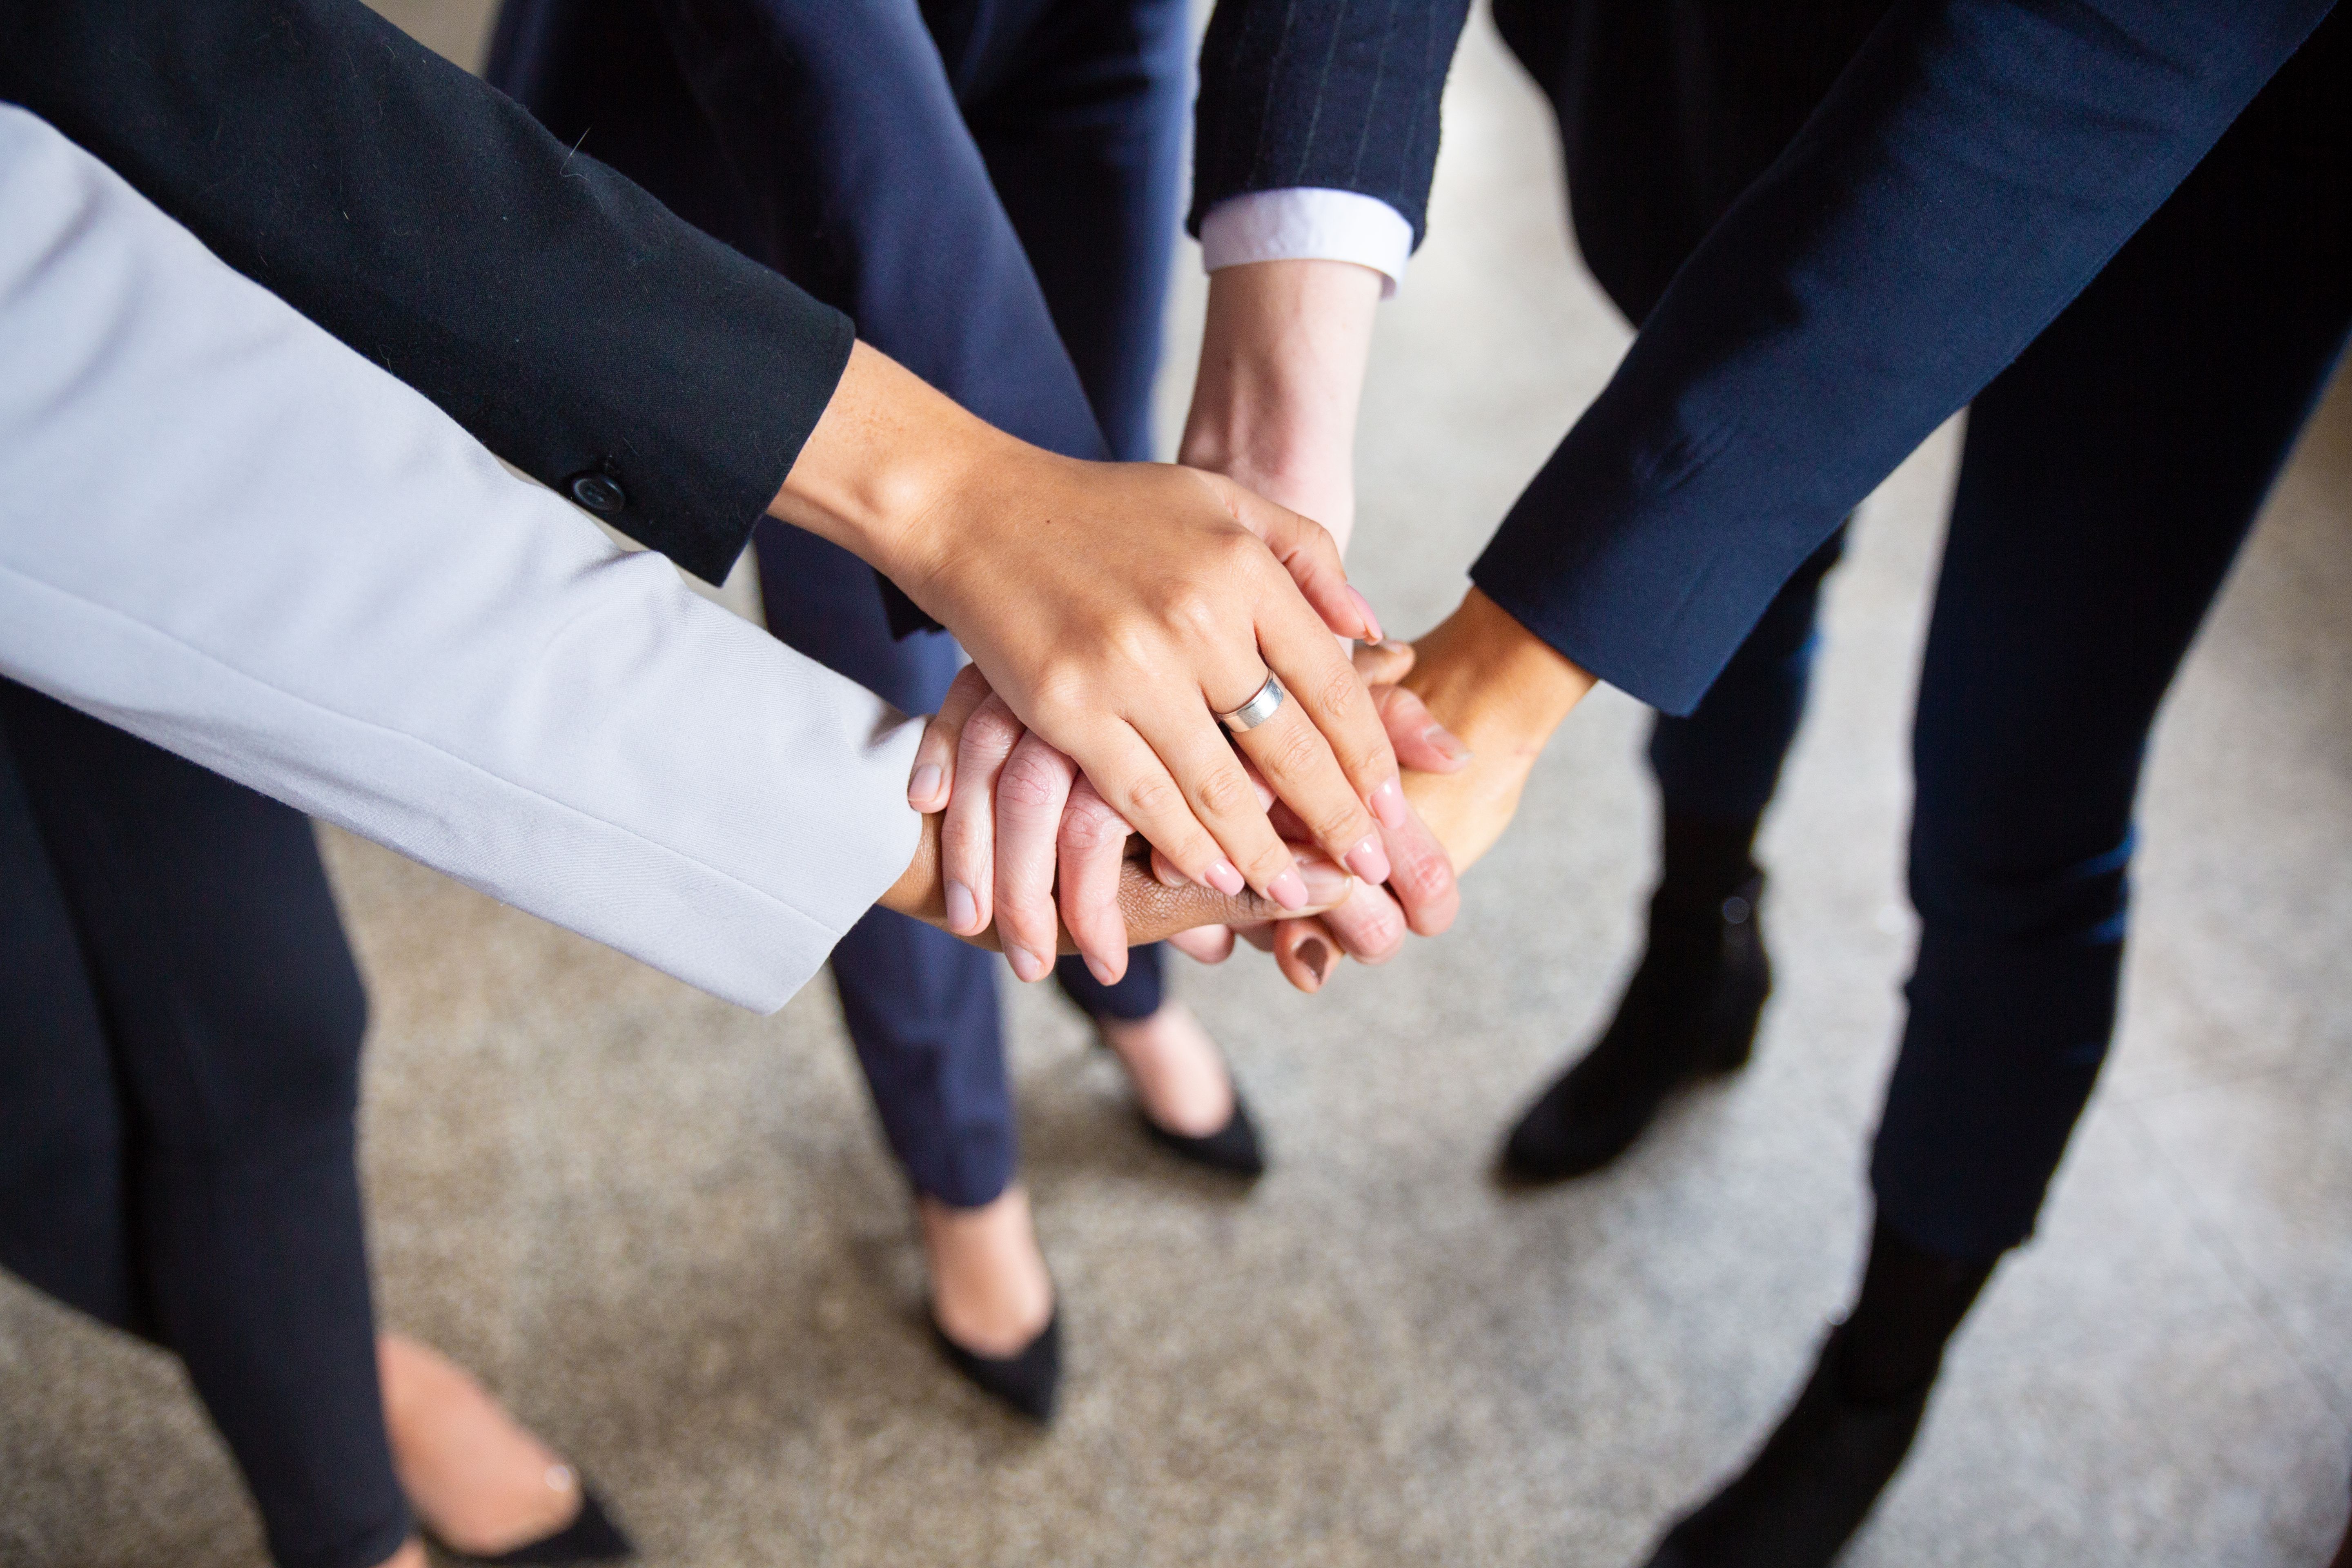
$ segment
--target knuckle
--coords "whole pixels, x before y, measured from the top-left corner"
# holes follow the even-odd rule
[[[1336,665],[1318,681],[1316,695],[1318,705],[1321,710],[1336,718],[1351,717],[1364,696],[1364,685],[1351,666],[1341,663]]]
[[[1208,816],[1221,817],[1234,816],[1256,805],[1256,794],[1246,775],[1234,766],[1218,766],[1211,770],[1196,785],[1196,796],[1200,809]]]
[[[1318,761],[1326,749],[1321,734],[1311,724],[1291,723],[1279,726],[1278,732],[1267,736],[1259,748],[1258,759],[1262,770],[1281,777],[1297,777]],[[1276,725],[1268,724],[1266,730],[1276,730]]]
[[[1119,791],[1122,802],[1130,820],[1149,821],[1184,810],[1172,783],[1164,777],[1155,775],[1127,783]]]
[[[1000,803],[1017,811],[1035,813],[1050,810],[1063,792],[1066,777],[1055,757],[1042,748],[1025,746],[1015,751],[1002,773],[998,786]]]
[[[1007,752],[1016,744],[1023,732],[1023,726],[1008,709],[991,704],[977,710],[965,727],[963,744],[968,752]]]

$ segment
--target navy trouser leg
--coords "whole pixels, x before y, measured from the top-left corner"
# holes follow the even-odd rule
[[[8,857],[5,963],[9,1012],[0,1022],[11,1152],[0,1157],[0,1245],[11,1268],[176,1352],[254,1492],[275,1561],[292,1568],[359,1568],[390,1556],[409,1531],[382,1415],[354,1142],[359,1054],[366,1005],[307,821],[282,805],[13,683],[0,681],[0,729],[16,768],[0,796],[0,853]],[[47,1097],[34,1117],[73,1140],[47,1162],[13,1147],[26,1081]]]
[[[1816,623],[1822,583],[1842,555],[1845,533],[1841,528],[1791,576],[1690,716],[1658,715],[1647,751],[1665,816],[1725,823],[1752,822],[1767,809],[1802,716],[1819,639]]]
[[[877,908],[862,918],[836,946],[829,962],[847,1026],[889,1144],[919,1191],[958,1207],[980,1207],[1000,1195],[1011,1180],[1017,1156],[1014,1121],[1005,1068],[992,955],[914,918]],[[768,624],[779,638],[910,712],[935,710],[961,661],[952,640],[940,632],[893,637],[873,573],[854,556],[822,539],[770,520],[754,535]]]
[[[2343,91],[2346,28],[2331,21],[2099,279],[1974,405],[1924,668],[1915,737],[1916,799],[1909,875],[1923,924],[1905,1034],[1871,1167],[1881,1215],[1912,1243],[1951,1258],[1984,1260],[2025,1239],[2105,1055],[2113,1026],[2125,929],[2133,800],[2155,711],[2278,468],[2341,352],[2352,314],[2352,99]]]

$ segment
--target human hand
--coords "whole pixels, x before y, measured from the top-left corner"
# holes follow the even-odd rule
[[[944,929],[969,938],[993,930],[1019,979],[1034,982],[1049,974],[1055,945],[1066,937],[1100,981],[1113,984],[1125,974],[1129,943],[1159,940],[1164,930],[1133,928],[1126,913],[1142,873],[1140,852],[1130,854],[1130,828],[1065,754],[1021,724],[975,665],[964,667],[926,727],[909,778],[908,803],[920,812],[939,814]],[[1311,902],[1325,909],[1343,900],[1353,884],[1347,871],[1309,848],[1298,855],[1299,872]],[[1157,884],[1171,890],[1197,886],[1161,859]],[[1262,806],[1272,803],[1271,793],[1253,771],[1250,776]],[[1279,907],[1259,899],[1254,907],[1280,913]]]
[[[1376,826],[1406,818],[1396,762],[1370,700],[1332,636],[1378,637],[1378,624],[1347,582],[1323,530],[1221,478],[1171,466],[1089,464],[1054,457],[987,426],[863,344],[772,510],[859,552],[957,635],[1014,715],[1082,767],[1106,802],[1192,879],[1231,894],[1254,887],[1289,910],[1308,902],[1307,884],[1213,713],[1242,705],[1273,671],[1292,699],[1237,742],[1313,841],[1358,875],[1384,880],[1390,872]]]
[[[1231,896],[1182,879],[1169,883],[1152,876],[1139,855],[1108,868],[1109,889],[1106,900],[1110,915],[1139,943],[1162,940],[1202,924],[1265,921],[1283,911],[1283,907],[1252,891]],[[950,931],[977,947],[1011,951],[998,924],[984,922],[976,930],[957,930],[950,921],[942,849],[943,815],[924,814],[918,846],[907,869],[876,903]],[[1310,908],[1327,908],[1342,900],[1354,882],[1345,873],[1309,850],[1300,857]],[[1057,928],[1043,945],[1049,952],[1070,952],[1079,951],[1068,930]],[[1042,969],[1024,978],[1036,978],[1050,971],[1050,959]]]

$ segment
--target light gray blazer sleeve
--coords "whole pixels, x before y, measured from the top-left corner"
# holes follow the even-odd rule
[[[623,553],[552,494],[515,478],[436,407],[224,265],[96,161],[26,111],[0,104],[0,673],[749,1008],[781,1007],[912,858],[919,823],[904,798],[919,725],[686,588],[660,556]]]

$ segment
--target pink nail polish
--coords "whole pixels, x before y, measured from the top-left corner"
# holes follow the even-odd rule
[[[934,799],[940,790],[943,778],[942,769],[936,763],[926,763],[916,770],[909,785],[909,799],[919,806]]]
[[[950,930],[966,934],[975,933],[979,925],[976,900],[971,889],[961,882],[950,880],[946,885],[945,900],[948,922]]]
[[[1385,640],[1378,618],[1360,592],[1350,585],[1348,591],[1360,613],[1369,634],[1367,640],[1377,643]]]
[[[1344,862],[1358,877],[1376,887],[1385,883],[1389,879],[1391,868],[1383,847],[1377,836],[1369,836],[1348,852]]]
[[[1408,807],[1399,782],[1391,778],[1379,786],[1370,794],[1370,806],[1384,826],[1393,829],[1403,828],[1409,818]]]
[[[1286,910],[1294,910],[1305,908],[1308,901],[1307,889],[1303,880],[1295,869],[1286,869],[1269,882],[1267,890],[1270,896]]]
[[[1242,894],[1247,885],[1240,874],[1229,862],[1221,859],[1212,864],[1205,871],[1205,878],[1211,887],[1227,897],[1236,897]]]

